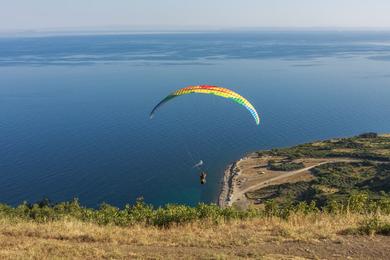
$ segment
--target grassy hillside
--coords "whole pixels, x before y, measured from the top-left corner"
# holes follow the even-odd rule
[[[223,221],[217,224],[209,220],[195,221],[178,225],[173,225],[168,228],[139,224],[120,226],[114,224],[100,225],[93,222],[67,218],[42,222],[34,220],[0,217],[0,258],[31,258],[35,259],[60,258],[71,258],[156,259],[282,259],[335,259],[346,259],[350,256],[354,259],[385,259],[390,253],[390,236],[382,236],[390,233],[390,216],[383,214],[378,215],[351,213],[336,214],[332,213],[313,213],[305,214],[301,212],[290,214],[289,218],[271,217],[259,217],[242,220]]]

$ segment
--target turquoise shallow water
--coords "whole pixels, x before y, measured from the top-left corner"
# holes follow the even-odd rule
[[[233,32],[229,33],[208,33],[48,37],[26,38],[0,38],[0,201],[15,205],[25,200],[32,202],[47,197],[55,201],[68,200],[77,196],[83,204],[94,207],[103,202],[121,206],[142,195],[147,202],[157,205],[168,203],[185,203],[193,205],[201,201],[215,201],[224,169],[228,163],[241,157],[249,151],[285,146],[321,139],[354,135],[365,131],[390,132],[390,33],[314,32]],[[187,96],[174,100],[159,111],[153,120],[149,120],[149,112],[160,99],[177,88],[195,84],[213,84],[231,88],[249,99],[257,109],[262,119],[261,125],[257,127],[250,115],[244,108],[218,97],[199,95]],[[197,171],[191,168],[202,158],[209,173],[207,185],[199,186]]]

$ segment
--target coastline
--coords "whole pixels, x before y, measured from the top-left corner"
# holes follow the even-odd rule
[[[254,153],[251,153],[238,160],[228,165],[228,166],[225,170],[219,195],[217,205],[223,208],[231,206],[235,203],[237,207],[245,209],[249,204],[245,195],[248,191],[258,188],[262,188],[270,185],[283,183],[284,182],[290,182],[310,180],[311,176],[308,172],[310,169],[321,165],[327,163],[346,161],[352,161],[349,159],[340,158],[336,159],[312,158],[308,158],[297,160],[304,162],[305,167],[294,171],[275,171],[267,169],[267,164],[269,160],[275,159],[279,159],[279,157],[266,156],[260,157]]]
[[[229,196],[232,192],[231,186],[230,183],[232,182],[233,174],[232,168],[234,168],[236,163],[235,162],[227,166],[224,172],[223,179],[222,177],[220,192],[217,201],[217,205],[222,208],[227,206],[228,204]]]
[[[241,158],[241,159],[230,164],[228,166],[225,170],[220,191],[218,198],[218,206],[222,207],[223,208],[229,206],[231,206],[231,200],[234,195],[234,185],[236,177],[240,174],[239,168],[237,166],[238,162],[244,159],[245,158]]]

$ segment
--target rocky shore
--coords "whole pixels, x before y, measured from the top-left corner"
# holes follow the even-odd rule
[[[227,167],[224,173],[224,176],[222,180],[222,185],[220,193],[218,200],[218,204],[220,207],[224,207],[232,205],[231,204],[231,200],[234,193],[235,180],[236,178],[239,174],[239,169],[237,166],[237,162],[234,162]]]

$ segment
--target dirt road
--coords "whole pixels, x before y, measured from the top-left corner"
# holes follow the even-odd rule
[[[239,200],[245,200],[245,193],[256,190],[267,186],[274,182],[290,177],[309,170],[324,164],[342,162],[347,162],[358,161],[360,160],[352,159],[325,159],[326,161],[315,164],[298,170],[292,171],[287,172],[281,175],[279,175],[261,182],[257,183],[246,188],[245,189],[233,191],[229,201],[227,205],[230,206],[232,205]]]

